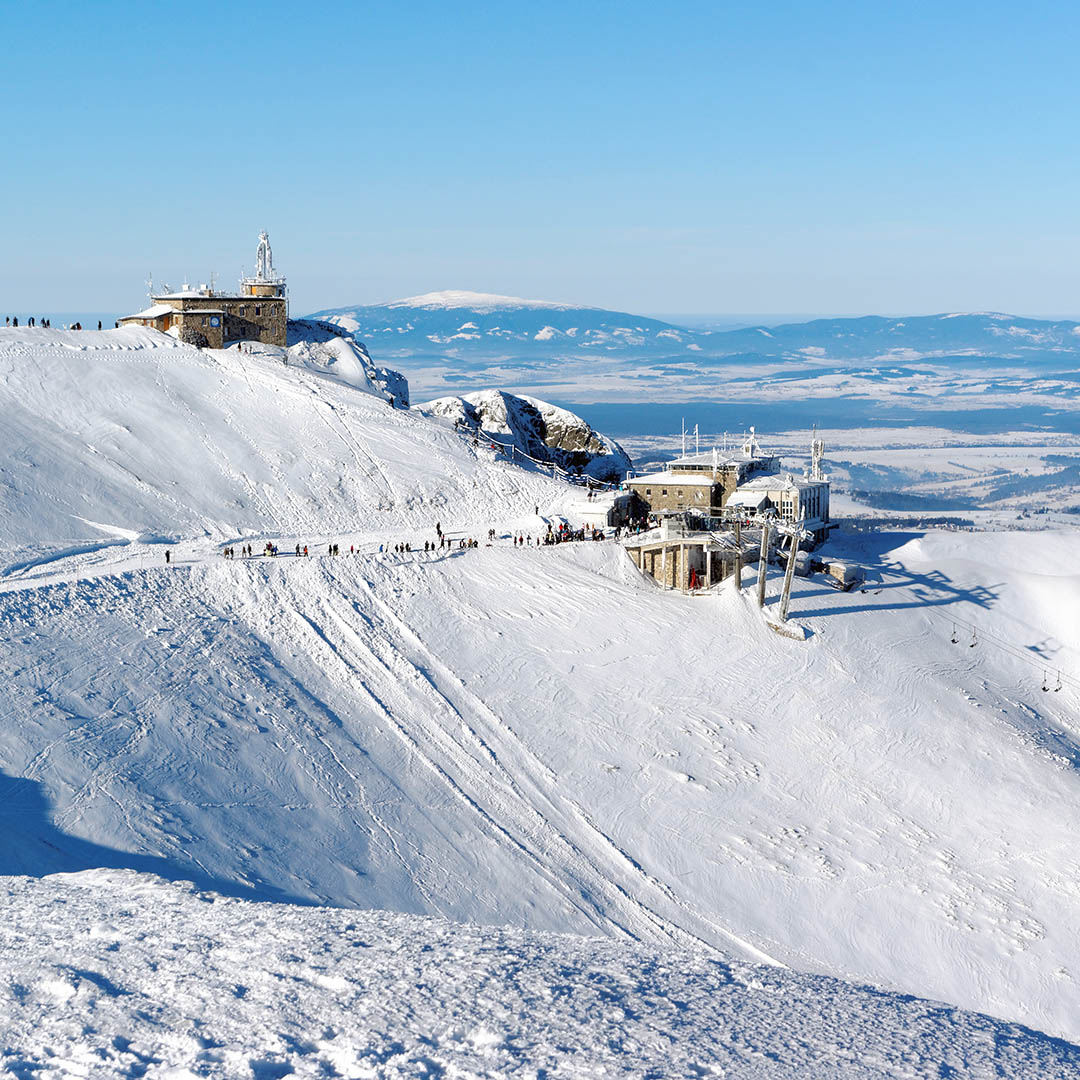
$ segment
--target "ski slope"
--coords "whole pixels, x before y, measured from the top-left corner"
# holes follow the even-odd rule
[[[5,433],[0,606],[0,873],[37,875],[107,867],[139,870],[248,898],[350,906],[541,930],[605,935],[654,950],[695,950],[919,994],[1077,1040],[1080,768],[1080,580],[1073,567],[1076,533],[846,533],[832,543],[872,571],[865,592],[837,593],[819,577],[796,581],[791,613],[809,637],[795,642],[769,631],[746,590],[690,598],[658,590],[613,543],[514,548],[507,536],[587,511],[573,491],[498,461],[441,425],[303,369],[158,343],[157,336],[81,335],[102,349],[31,338],[0,338]],[[494,545],[424,554],[437,520],[455,537],[499,531]],[[220,546],[273,538],[285,555],[225,562]],[[1063,672],[1063,690],[1040,691],[1043,667]],[[377,550],[408,538],[412,554]],[[311,545],[311,559],[288,555],[295,543]],[[332,540],[356,555],[323,555]]]

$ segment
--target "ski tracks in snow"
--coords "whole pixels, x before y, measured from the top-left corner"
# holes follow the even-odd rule
[[[379,595],[373,583],[351,563],[339,563],[344,583],[326,567],[309,563],[303,576],[275,574],[274,587],[285,591],[270,606],[291,612],[289,637],[304,654],[318,659],[319,668],[345,695],[360,696],[435,780],[440,799],[451,799],[464,809],[469,820],[506,852],[509,847],[518,863],[597,927],[644,943],[721,946],[758,962],[776,963],[767,953],[688,906],[616,844],[579,804],[560,791],[559,778]],[[436,911],[442,910],[423,866],[411,861],[411,877]],[[336,754],[336,765],[360,791],[361,781]],[[277,633],[281,663],[289,663],[279,629]]]

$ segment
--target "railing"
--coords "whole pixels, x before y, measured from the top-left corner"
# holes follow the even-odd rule
[[[536,459],[519,448],[512,442],[504,442],[505,436],[496,436],[487,432],[482,427],[477,429],[476,438],[483,438],[495,449],[507,455],[513,461],[520,457],[533,463],[542,469],[551,471],[553,477],[558,475],[565,481],[573,485],[613,490],[618,490],[622,485],[602,481],[585,475],[572,473],[554,463]]]

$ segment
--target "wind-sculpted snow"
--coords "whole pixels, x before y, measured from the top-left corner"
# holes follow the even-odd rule
[[[618,443],[594,431],[588,423],[573,413],[532,397],[516,396],[497,390],[487,390],[460,397],[446,397],[423,403],[417,407],[424,413],[447,418],[463,431],[497,438],[499,445],[514,447],[536,462],[548,463],[607,482],[620,482],[632,466],[631,460]]]
[[[16,1076],[384,1077],[668,1077],[913,1079],[963,1075],[1056,1080],[1080,1076],[1080,1048],[1026,1028],[926,1000],[680,949],[661,953],[603,940],[485,928],[393,914],[291,907],[231,900],[126,872],[99,871],[43,879],[0,878],[5,916],[0,931],[0,1068]]]
[[[407,379],[399,372],[383,367],[376,367],[364,345],[350,338],[329,333],[326,328],[310,322],[296,321],[289,324],[290,343],[287,352],[288,362],[335,378],[349,385],[385,398],[394,405],[409,406],[409,392]]]

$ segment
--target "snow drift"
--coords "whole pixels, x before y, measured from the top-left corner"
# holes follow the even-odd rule
[[[409,406],[409,392],[407,379],[401,373],[388,368],[375,366],[364,344],[346,336],[343,332],[331,325],[302,320],[289,322],[288,334],[290,344],[287,352],[288,362],[335,378],[358,389],[381,396],[393,404],[405,407]]]

